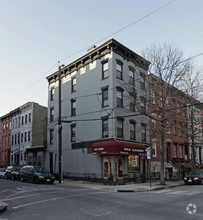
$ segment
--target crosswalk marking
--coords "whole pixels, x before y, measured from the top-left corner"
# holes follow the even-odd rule
[[[192,191],[194,192],[188,191],[173,190],[167,189],[169,190],[160,190],[156,191],[152,190],[153,191],[148,191],[148,193],[151,192],[149,193],[156,194],[162,194],[173,195],[177,195],[181,196],[182,195],[191,196],[201,193],[198,191]]]

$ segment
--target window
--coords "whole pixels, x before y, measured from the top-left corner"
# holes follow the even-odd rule
[[[123,90],[121,88],[117,88],[117,95],[116,93],[117,97],[117,107],[122,108],[123,106]]]
[[[25,116],[25,124],[27,124],[27,113]]]
[[[117,70],[116,75],[117,78],[122,80],[123,78],[123,63],[122,65],[121,61],[117,61],[116,66],[116,72]]]
[[[173,129],[174,135],[177,135],[177,123],[178,122],[174,121]]]
[[[76,140],[76,126],[77,125],[73,124],[71,126],[71,142],[75,142]]]
[[[76,92],[76,77],[74,77],[73,79],[72,77],[71,84],[71,90],[72,94],[74,92]]]
[[[23,143],[23,133],[21,133],[21,143]]]
[[[183,127],[182,129],[182,123],[180,121],[179,126],[179,136],[183,137],[181,136],[183,135],[182,131]]]
[[[31,139],[31,133],[32,132],[28,131],[28,141],[32,140]]]
[[[177,158],[177,144],[174,144],[174,157]]]
[[[9,133],[8,138],[8,144],[10,147],[11,141],[11,135]]]
[[[109,76],[108,71],[108,61],[104,61],[102,64],[102,79],[104,79],[108,77]]]
[[[170,124],[168,120],[166,122],[166,132],[169,133],[170,133]]]
[[[172,107],[175,112],[175,99],[172,99]]]
[[[54,100],[55,88],[51,88],[50,93],[50,100],[53,101]]]
[[[156,141],[154,139],[152,142],[152,156],[155,157],[157,156],[157,152]]]
[[[29,113],[29,122],[31,122],[31,113]]]
[[[71,100],[71,116],[75,116],[76,114],[76,100]]]
[[[108,118],[104,118],[106,119],[102,119],[102,137],[108,137],[109,136],[108,125]]]
[[[27,132],[25,132],[24,137],[24,142],[28,141],[27,140]]]
[[[146,124],[141,124],[141,141],[146,141]]]
[[[20,133],[18,133],[18,144],[20,144]]]
[[[103,90],[102,91],[102,107],[104,107],[108,106],[108,88]]]
[[[141,113],[146,113],[146,99],[144,97],[140,97],[140,107]]]
[[[50,122],[53,122],[54,120],[54,108],[52,108],[54,107],[50,108]]]
[[[117,137],[119,138],[123,138],[123,119],[117,119]]]
[[[183,158],[183,145],[180,145],[180,158]]]
[[[129,84],[134,85],[134,80],[135,82],[134,77],[134,71],[131,67],[129,70]]]
[[[53,144],[54,136],[54,129],[50,129],[50,144],[52,145]]]
[[[181,114],[181,104],[182,103],[178,102],[178,113]]]
[[[152,89],[151,91],[151,103],[154,104],[155,104],[155,93]]]
[[[139,171],[139,164],[140,164],[139,160],[139,156],[137,155],[129,155],[128,158],[128,172],[134,172]]]
[[[136,123],[131,121],[130,124],[130,139],[135,140],[136,138]]]
[[[137,95],[135,91],[134,93],[131,93],[130,96],[130,111],[135,111],[136,99]]]
[[[9,130],[11,130],[11,121],[9,121]]]
[[[144,90],[145,88],[145,76],[142,72],[140,75],[140,89]]]
[[[188,124],[186,122],[184,125],[185,130],[184,128],[185,137],[188,138]]]
[[[24,123],[24,116],[22,116],[21,121],[22,126]]]
[[[152,120],[151,118],[151,122],[152,130],[155,130],[156,128],[156,120],[153,118]]]
[[[7,146],[7,135],[5,135],[5,146]]]

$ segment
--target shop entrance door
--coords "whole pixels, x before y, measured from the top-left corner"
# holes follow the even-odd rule
[[[103,158],[103,177],[104,179],[108,179],[110,175],[111,171],[111,159],[109,158]]]
[[[121,158],[116,158],[115,161],[115,176],[118,180],[119,179],[123,178],[123,159]]]

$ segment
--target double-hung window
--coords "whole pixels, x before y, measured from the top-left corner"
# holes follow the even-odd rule
[[[144,113],[142,114],[146,113],[146,100],[143,96],[141,97],[140,98],[140,107],[141,113]]]
[[[53,144],[54,136],[54,129],[50,129],[50,138],[49,138],[51,146]]]
[[[123,78],[123,65],[121,61],[117,61],[116,66],[116,76],[117,78],[122,80]]]
[[[109,135],[108,121],[108,118],[104,118],[103,120],[102,118],[102,135],[103,139],[104,137],[108,137]]]
[[[71,116],[76,116],[76,100],[74,99],[72,100],[71,101]]]
[[[132,121],[130,123],[130,139],[135,140],[136,138],[136,123]]]
[[[102,91],[102,107],[104,107],[108,106],[108,88],[104,89]]]
[[[53,101],[54,100],[55,88],[51,88],[50,93],[50,100]]]
[[[145,75],[142,73],[140,73],[140,89],[144,90],[145,88]]]
[[[54,120],[54,108],[52,108],[54,107],[50,108],[50,122],[53,122]]]
[[[132,68],[130,68],[129,71],[129,84],[134,85],[134,72]]]
[[[123,118],[118,118],[117,121],[117,137],[119,138],[123,138]]]
[[[141,141],[146,141],[146,126],[147,128],[146,124],[141,124]]]
[[[102,63],[102,79],[104,79],[108,77],[109,76],[108,71],[108,60],[104,61]]]
[[[73,79],[72,77],[71,84],[71,90],[72,94],[74,92],[76,92],[76,77],[74,77]]]
[[[76,124],[72,124],[71,127],[71,142],[75,142],[76,140]]]
[[[117,94],[116,92],[117,102],[117,107],[122,108],[123,108],[123,88],[122,90],[119,86],[119,88],[117,88]]]

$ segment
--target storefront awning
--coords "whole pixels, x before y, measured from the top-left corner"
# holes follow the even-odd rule
[[[92,147],[92,154],[100,155],[111,154],[116,154],[133,155],[146,155],[146,154],[145,150],[147,146],[145,145],[133,143],[128,142],[116,141],[107,141],[105,142],[98,142],[93,144]]]

